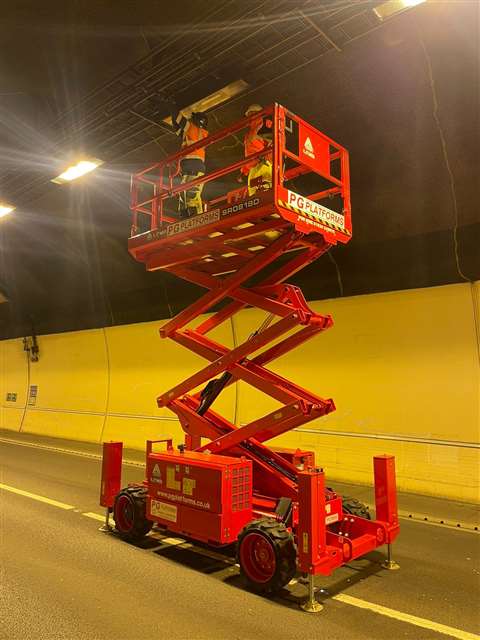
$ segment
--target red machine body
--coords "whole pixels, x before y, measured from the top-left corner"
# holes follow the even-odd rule
[[[123,447],[123,442],[110,442],[103,444],[102,473],[102,478],[100,496],[100,504],[105,507],[109,508],[113,507],[115,497],[121,489],[121,471]]]
[[[146,469],[146,481],[148,489],[147,514],[149,519],[177,533],[216,545],[228,544],[236,540],[239,532],[252,518],[252,464],[250,460],[216,455],[207,455],[191,451],[178,452],[171,448],[165,452],[157,453],[147,452]]]
[[[150,271],[161,269],[205,289],[206,293],[163,325],[159,333],[206,360],[205,366],[157,397],[157,406],[169,408],[177,417],[186,435],[183,450],[175,453],[169,440],[165,452],[153,452],[153,442],[147,443],[146,480],[119,493],[113,506],[117,529],[127,540],[146,533],[153,522],[172,531],[216,545],[238,541],[240,568],[252,586],[268,591],[277,589],[287,583],[297,567],[310,575],[331,573],[335,568],[395,539],[399,530],[396,499],[394,457],[380,456],[374,459],[376,519],[371,520],[367,510],[326,488],[323,470],[315,466],[313,451],[268,447],[268,440],[335,411],[334,401],[307,390],[271,370],[270,363],[333,326],[333,319],[310,308],[299,288],[285,281],[337,244],[351,240],[351,223],[348,151],[279,104],[273,105],[132,176],[132,234],[128,243],[130,254]],[[257,118],[271,118],[273,135],[271,146],[186,183],[179,184],[179,160],[196,148],[206,148],[207,156],[227,139],[240,134]],[[240,380],[273,398],[278,408],[240,427],[211,408],[222,389]],[[249,305],[267,312],[267,320],[242,343],[231,348],[211,338],[210,332]],[[178,219],[176,209],[179,192],[202,182],[205,193],[218,194],[204,200],[204,212],[187,219]],[[255,161],[272,166],[271,184],[260,181],[245,187],[224,188],[243,166]],[[116,479],[119,470],[105,465],[105,473]],[[118,456],[106,454],[115,468]],[[101,504],[111,508],[111,493]],[[195,324],[200,314],[212,313]]]

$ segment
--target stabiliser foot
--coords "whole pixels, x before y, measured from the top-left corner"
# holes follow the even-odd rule
[[[400,569],[400,565],[394,561],[392,559],[391,561],[385,560],[382,564],[382,568],[389,570],[396,570]]]
[[[391,544],[387,544],[387,557],[383,563],[382,564],[382,568],[392,571],[400,569],[400,565],[395,561],[392,558],[392,553]]]
[[[107,506],[105,513],[105,521],[103,525],[99,528],[99,531],[107,533],[111,533],[113,530],[112,526],[110,524],[109,518],[110,514],[110,510]]]
[[[315,613],[319,612],[323,610],[323,605],[318,602],[315,597],[314,580],[314,576],[309,573],[308,580],[308,599],[303,603],[300,606],[303,611],[310,613]]]

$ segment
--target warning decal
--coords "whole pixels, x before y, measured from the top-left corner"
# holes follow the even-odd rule
[[[336,513],[329,516],[327,516],[325,520],[327,526],[328,525],[339,520],[339,515],[340,514]]]
[[[303,153],[308,156],[312,159],[316,159],[315,158],[314,148],[312,143],[310,137],[307,137],[304,143],[303,148]]]
[[[162,482],[161,472],[158,464],[155,464],[152,471],[151,476],[151,482],[161,484]]]

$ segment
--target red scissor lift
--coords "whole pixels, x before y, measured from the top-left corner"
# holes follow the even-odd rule
[[[399,532],[393,456],[374,457],[376,520],[359,503],[345,501],[325,485],[324,471],[315,465],[313,452],[270,448],[267,441],[335,410],[334,402],[310,392],[267,368],[270,363],[333,325],[331,317],[311,310],[299,288],[285,281],[340,242],[347,243],[351,237],[351,222],[348,151],[279,104],[274,105],[209,137],[188,149],[206,147],[208,157],[222,142],[245,131],[258,117],[272,120],[272,146],[211,172],[187,185],[202,184],[216,196],[204,202],[204,212],[186,219],[178,219],[176,208],[177,195],[186,188],[178,181],[179,161],[188,152],[184,150],[132,176],[132,230],[128,245],[130,254],[150,271],[161,269],[208,291],[161,327],[159,333],[207,360],[206,366],[158,397],[158,407],[167,407],[177,415],[185,434],[185,444],[175,451],[171,441],[147,441],[146,480],[120,491],[121,443],[105,443],[101,504],[114,513],[116,529],[124,539],[133,540],[147,534],[153,524],[214,546],[236,543],[240,570],[250,587],[258,591],[275,591],[288,584],[297,569],[309,575],[310,597],[306,608],[313,611],[318,606],[313,597],[313,575],[328,575],[336,568],[380,546],[388,544],[387,569],[396,567],[390,555],[391,544]],[[226,387],[239,379],[275,399],[280,408],[240,427],[210,408],[218,395]],[[249,305],[269,314],[264,324],[243,343],[230,348],[208,337],[211,331]],[[272,186],[259,179],[249,187],[225,189],[226,181],[236,179],[242,166],[254,161],[272,165]],[[195,319],[213,309],[213,313],[193,327]],[[155,442],[166,442],[166,450],[155,451]]]

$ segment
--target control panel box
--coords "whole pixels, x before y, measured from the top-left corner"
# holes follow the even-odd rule
[[[147,457],[147,480],[148,488],[147,517],[172,531],[207,542],[217,544],[227,544],[236,540],[239,532],[252,518],[252,462],[245,459],[189,451],[177,452],[172,449],[162,453],[149,453]]]

